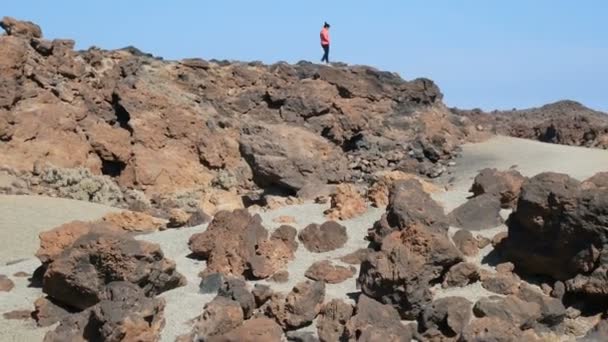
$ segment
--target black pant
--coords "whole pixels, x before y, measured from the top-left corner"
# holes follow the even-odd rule
[[[322,45],[323,51],[324,49],[324,54],[322,58],[321,62],[324,62],[329,63],[329,52],[330,48],[329,45]]]

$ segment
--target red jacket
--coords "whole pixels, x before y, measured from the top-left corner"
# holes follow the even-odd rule
[[[330,42],[329,31],[327,28],[323,28],[321,31],[320,35],[321,41],[321,45],[326,46],[330,45]]]

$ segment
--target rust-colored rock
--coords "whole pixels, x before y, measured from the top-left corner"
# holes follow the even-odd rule
[[[282,340],[283,332],[280,326],[273,320],[265,318],[255,318],[244,322],[241,326],[227,333],[210,339],[209,342],[281,342]]]
[[[8,292],[12,290],[14,288],[14,284],[12,280],[5,275],[0,275],[0,292]]]
[[[487,194],[496,198],[500,201],[502,208],[515,208],[521,189],[521,187],[526,178],[517,171],[516,170],[500,171],[496,169],[483,169],[476,177],[470,191],[476,197]]]
[[[207,266],[205,274],[218,272],[227,275],[235,275],[239,276],[251,274],[254,278],[266,278],[285,267],[289,261],[293,259],[294,247],[294,233],[290,238],[288,233],[282,233],[286,236],[275,235],[275,238],[268,239],[268,232],[261,224],[261,219],[259,215],[252,216],[247,210],[242,209],[231,212],[223,211],[218,213],[205,232],[192,235],[189,241],[189,246],[194,255],[207,260]]]
[[[165,226],[165,221],[140,212],[127,211],[116,213],[111,213],[106,215],[101,219],[105,222],[126,232],[146,233],[161,230]]]
[[[26,38],[38,38],[42,37],[42,32],[41,28],[37,25],[31,22],[27,21],[20,21],[10,17],[4,17],[0,22],[0,26],[6,31],[8,35],[21,37]]]
[[[123,281],[139,285],[146,295],[155,295],[185,284],[185,278],[177,272],[175,262],[165,259],[159,245],[134,239],[126,235],[118,235],[89,233],[79,238],[52,260],[48,265],[43,277],[43,292],[58,302],[76,308],[85,309],[94,305],[103,299],[105,286],[111,281]]]
[[[322,253],[331,251],[343,247],[348,240],[348,236],[345,227],[333,221],[328,221],[320,225],[316,224],[311,224],[306,227],[299,233],[298,237],[307,250],[316,253]]]
[[[125,282],[112,282],[106,286],[101,301],[96,305],[77,314],[68,316],[62,320],[55,330],[47,332],[43,342],[84,341],[90,339],[91,334],[101,341],[156,341],[160,339],[160,334],[165,322],[163,315],[165,304],[163,299],[146,297],[141,288],[133,284]]]
[[[325,282],[315,282],[305,281],[297,284],[287,296],[280,294],[275,294],[269,302],[264,306],[264,311],[267,316],[275,319],[284,329],[291,330],[300,328],[311,324],[320,311],[325,297]]]
[[[422,187],[423,191],[430,194],[435,193],[440,191],[440,188],[431,183],[424,180],[418,176],[400,171],[392,171],[388,172],[382,172],[377,175],[378,178],[368,191],[367,196],[373,205],[380,208],[389,205],[389,193],[394,182],[402,180],[416,180]]]
[[[357,269],[351,266],[350,268],[332,264],[328,259],[323,261],[315,262],[309,267],[305,274],[306,277],[313,280],[319,280],[329,284],[336,284],[341,283],[354,276]]]
[[[474,283],[479,280],[480,276],[478,267],[474,264],[466,262],[462,262],[452,266],[446,275],[443,284],[443,288],[454,287],[463,287],[469,284]]]
[[[296,222],[296,221],[295,217],[291,216],[283,215],[284,216],[279,216],[274,219],[273,218],[273,222],[283,224],[295,224]]]
[[[341,184],[336,187],[336,191],[331,196],[331,208],[325,212],[326,217],[331,220],[348,220],[364,214],[367,209],[367,205],[364,199],[353,184]]]
[[[238,302],[222,296],[218,296],[205,305],[203,313],[198,317],[190,334],[193,340],[209,340],[217,336],[227,333],[240,326],[243,322],[244,318],[242,309]]]
[[[348,304],[341,300],[334,299],[323,306],[317,322],[317,328],[319,339],[322,342],[338,341],[346,339],[346,325],[352,316],[354,311],[352,305]]]
[[[359,249],[340,258],[340,261],[352,265],[359,265],[364,261],[366,260],[368,256],[373,250],[369,248],[361,248],[363,249]]]

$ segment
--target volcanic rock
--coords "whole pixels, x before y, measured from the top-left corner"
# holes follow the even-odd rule
[[[481,230],[495,228],[503,223],[502,219],[500,215],[501,205],[500,200],[493,195],[489,194],[484,194],[468,200],[467,202],[453,210],[448,216],[451,226],[471,230]]]
[[[443,275],[454,265],[463,260],[462,256],[449,240],[445,232],[437,232],[430,228],[422,226],[413,225],[404,230],[393,232],[382,241],[380,250],[369,255],[366,261],[362,263],[358,281],[363,293],[384,303],[392,305],[405,318],[413,319],[418,316],[425,306],[431,302],[432,296],[430,289],[435,282],[441,282]]]
[[[267,316],[275,319],[277,323],[287,330],[297,329],[311,324],[320,311],[325,297],[325,282],[315,282],[305,281],[297,284],[287,296],[280,294],[275,294],[265,306],[264,312]]]
[[[107,285],[103,291],[102,300],[94,306],[79,313],[68,316],[62,320],[55,330],[49,332],[45,335],[44,342],[50,342],[90,340],[109,341],[155,341],[160,339],[160,333],[166,322],[162,316],[165,305],[164,299],[146,297],[141,288],[136,285],[126,282],[112,282]]]
[[[94,305],[103,299],[105,285],[114,281],[124,281],[139,285],[146,295],[155,295],[185,284],[185,278],[176,271],[174,262],[165,258],[158,244],[136,240],[131,237],[104,234],[88,233],[78,239],[49,263],[43,278],[43,291],[58,302],[80,309],[85,309]]]
[[[319,280],[329,284],[336,284],[341,283],[354,276],[356,269],[352,266],[349,268],[332,264],[329,260],[314,262],[308,269],[305,274],[306,277],[313,280]]]
[[[0,292],[8,292],[12,290],[14,288],[14,284],[12,280],[10,279],[5,275],[0,275]]]
[[[219,272],[225,275],[245,276],[257,278],[267,278],[282,268],[293,258],[294,242],[289,240],[289,229],[284,229],[284,233],[279,233],[268,241],[268,233],[261,223],[261,219],[259,215],[252,216],[247,210],[240,209],[232,212],[222,211],[217,213],[205,232],[192,235],[189,241],[189,246],[194,256],[207,260],[207,267],[204,272],[206,274]],[[283,235],[286,240],[282,240]]]
[[[354,309],[351,305],[346,303],[342,300],[334,299],[323,306],[317,322],[317,329],[320,342],[340,341],[345,339],[346,331],[346,325],[350,318],[352,317]]]
[[[331,208],[325,212],[326,217],[331,220],[348,220],[361,215],[366,212],[367,206],[364,199],[353,184],[341,184],[336,187],[336,192],[331,195]]]
[[[483,169],[475,178],[472,186],[469,191],[476,197],[486,194],[491,195],[500,200],[501,207],[507,209],[516,207],[516,203],[520,193],[522,185],[526,178],[524,177],[516,170],[500,171],[496,169]]]
[[[348,236],[345,227],[333,221],[328,221],[320,225],[316,224],[311,224],[306,227],[299,233],[298,237],[305,247],[308,250],[315,253],[322,253],[331,251],[343,247],[348,240]]]
[[[413,336],[413,330],[408,326],[402,324],[399,314],[394,308],[389,305],[384,305],[362,294],[358,300],[354,315],[348,322],[346,326],[346,332],[349,339],[355,339],[359,341],[371,342],[376,341],[407,342],[411,341]]]
[[[465,299],[460,297],[446,297],[434,301],[428,306],[424,310],[421,315],[420,324],[420,330],[424,331],[424,335],[430,337],[439,335],[449,338],[454,338],[460,335],[469,322],[472,316],[471,309],[472,303]]]
[[[395,182],[389,196],[389,204],[386,212],[379,221],[375,223],[373,228],[369,232],[369,236],[370,240],[376,243],[381,243],[382,239],[394,231],[398,231],[417,224],[430,227],[435,231],[447,231],[448,227],[448,221],[441,207],[425,192],[420,184],[414,180],[407,180]]]

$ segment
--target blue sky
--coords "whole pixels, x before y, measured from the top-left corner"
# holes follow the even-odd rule
[[[324,20],[332,24],[332,60],[355,64],[369,64],[382,69],[399,72],[406,80],[424,76],[433,79],[440,85],[448,105],[464,108],[505,109],[530,107],[563,99],[577,100],[593,108],[608,111],[608,0],[396,0],[300,1],[278,0],[167,1],[139,0],[73,1],[20,0],[4,2],[0,8],[0,14],[31,20],[41,25],[47,38],[75,38],[79,49],[93,45],[108,49],[133,45],[145,51],[170,59],[194,57],[241,60],[260,60],[265,62],[309,60],[316,61],[322,57],[317,35]]]

